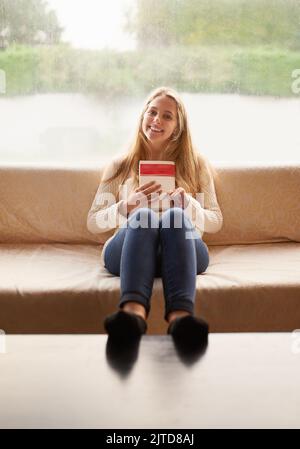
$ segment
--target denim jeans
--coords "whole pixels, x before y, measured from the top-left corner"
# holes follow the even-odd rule
[[[147,316],[150,310],[150,301],[152,293],[154,277],[162,277],[165,301],[165,321],[170,312],[176,310],[184,310],[193,314],[196,288],[196,275],[202,273],[207,269],[209,262],[209,256],[207,248],[182,208],[174,207],[163,212],[160,218],[149,208],[140,208],[133,212],[106,247],[104,258],[105,268],[111,273],[120,277],[121,293],[119,306],[121,309],[126,302],[133,301],[140,303],[145,307]]]

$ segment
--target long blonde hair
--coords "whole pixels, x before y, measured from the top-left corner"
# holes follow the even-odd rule
[[[185,191],[195,197],[196,193],[201,192],[203,188],[209,181],[209,175],[215,176],[216,172],[210,164],[193,146],[188,124],[186,109],[182,101],[177,92],[170,88],[166,87],[159,87],[150,93],[142,110],[139,120],[135,137],[128,153],[121,162],[115,174],[108,179],[101,181],[107,183],[119,177],[121,186],[131,175],[133,178],[134,187],[138,187],[139,167],[139,160],[151,160],[151,149],[146,137],[142,129],[142,122],[149,105],[156,97],[162,96],[166,96],[174,100],[177,106],[177,123],[176,134],[172,135],[164,151],[163,159],[176,162],[176,187],[183,187]]]

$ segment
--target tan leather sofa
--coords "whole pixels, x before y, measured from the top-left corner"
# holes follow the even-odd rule
[[[0,329],[8,333],[103,333],[103,317],[116,310],[119,297],[120,278],[113,276],[100,266],[99,262],[104,235],[95,236],[89,233],[86,227],[86,218],[101,178],[102,169],[69,169],[7,166],[0,168]],[[208,320],[212,332],[259,331],[288,331],[300,328],[300,166],[238,167],[219,167],[216,183],[217,196],[224,218],[224,226],[218,234],[203,235],[210,249],[210,265],[205,273],[197,276],[196,314]],[[163,320],[164,308],[162,282],[159,277],[154,283],[148,333],[166,333],[167,323]]]

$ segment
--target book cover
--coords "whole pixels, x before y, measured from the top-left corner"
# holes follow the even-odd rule
[[[154,210],[158,210],[160,211],[164,210],[170,206],[170,202],[167,198],[166,192],[175,189],[175,171],[176,169],[175,162],[171,161],[151,160],[141,160],[139,163],[139,186],[140,186],[151,181],[155,181],[161,185],[162,192],[160,196],[158,201],[152,206]]]
[[[141,160],[139,163],[139,185],[141,185],[154,180],[160,184],[161,184],[163,192],[175,189],[175,162],[171,161],[157,161]]]

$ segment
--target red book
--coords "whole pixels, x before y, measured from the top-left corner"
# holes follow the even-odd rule
[[[163,192],[175,189],[175,162],[171,161],[157,161],[141,160],[139,163],[139,184],[140,186],[153,180],[161,184]]]
[[[159,160],[157,161],[141,160],[139,163],[139,186],[140,186],[154,180],[161,185],[162,192],[158,200],[152,203],[151,208],[155,210],[161,211],[165,210],[170,207],[170,201],[169,196],[165,193],[175,189],[175,162],[171,161],[163,161]]]

